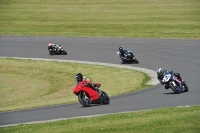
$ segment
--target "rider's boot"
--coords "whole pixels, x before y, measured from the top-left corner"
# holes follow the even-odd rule
[[[123,58],[121,58],[122,62],[122,64],[125,64],[125,59]]]
[[[165,84],[165,89],[169,89],[169,86]]]
[[[102,92],[99,88],[98,90],[99,96],[101,96]]]

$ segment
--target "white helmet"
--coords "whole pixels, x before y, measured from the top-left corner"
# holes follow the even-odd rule
[[[156,70],[157,74],[158,76],[159,74],[159,76],[163,74],[163,70],[164,69],[160,68]]]

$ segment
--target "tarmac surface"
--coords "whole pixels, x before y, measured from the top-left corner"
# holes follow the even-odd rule
[[[13,111],[11,112],[4,112],[0,113],[0,126],[6,126],[24,123],[29,123],[50,120],[64,119],[77,117],[99,115],[113,113],[151,109],[167,107],[187,106],[200,105],[200,89],[199,85],[200,77],[200,40],[174,39],[141,39],[119,38],[95,38],[77,37],[79,38],[71,37],[18,37],[0,36],[0,57],[13,57],[28,58],[54,60],[68,61],[70,60],[74,61],[93,62],[105,64],[106,63],[113,64],[117,66],[128,67],[132,67],[135,69],[141,69],[149,71],[149,74],[156,76],[154,72],[158,67],[180,73],[181,77],[187,82],[189,88],[189,92],[179,94],[175,94],[171,89],[165,90],[163,85],[158,84],[155,80],[150,84],[157,84],[155,86],[145,90],[132,93],[111,98],[111,102],[109,105],[95,106],[84,108],[80,103],[70,104],[34,109]],[[135,57],[139,60],[140,64],[120,64],[121,61],[117,54],[118,48],[119,46],[132,50]],[[62,44],[64,49],[68,52],[68,55],[57,55],[49,56],[46,44],[49,42],[54,42]]]

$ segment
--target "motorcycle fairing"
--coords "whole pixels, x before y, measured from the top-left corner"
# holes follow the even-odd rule
[[[81,82],[77,85],[76,86],[74,89],[74,92],[76,95],[82,91],[86,93],[90,98],[91,101],[96,100],[99,98],[99,93],[93,89],[87,86],[83,85],[83,82]]]
[[[173,85],[178,87],[178,90],[182,90],[183,88],[182,89],[183,85],[182,87],[182,82],[176,77],[172,74],[168,72],[163,74],[165,74],[165,75],[163,79],[163,82],[167,82],[171,81],[171,82]]]
[[[174,82],[176,82],[177,87],[178,85],[179,91],[181,89],[182,90],[183,89],[182,86],[183,88],[182,83],[177,77],[174,77]]]

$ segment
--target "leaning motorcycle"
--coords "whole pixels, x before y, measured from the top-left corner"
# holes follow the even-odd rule
[[[49,54],[52,55],[67,55],[67,52],[63,49],[62,45],[58,45],[60,46],[57,46],[57,48],[50,46],[48,46]]]
[[[121,59],[122,61],[122,63],[139,63],[139,62],[134,56],[132,52],[132,51],[127,50],[124,54],[124,57],[122,57],[120,52],[118,51],[117,53]]]
[[[178,94],[184,92],[188,92],[188,90],[189,90],[187,85],[185,81],[183,82],[180,81],[177,77],[172,74],[169,73],[165,75],[162,81],[163,81],[163,83],[167,84],[174,92],[174,93]]]
[[[74,89],[73,91],[76,96],[77,94],[79,102],[85,107],[88,107],[92,105],[90,104],[108,104],[110,103],[110,99],[108,95],[104,91],[100,90],[101,92],[101,94],[98,93],[97,90],[95,90],[89,87],[90,86],[83,85],[83,82],[80,82]]]

